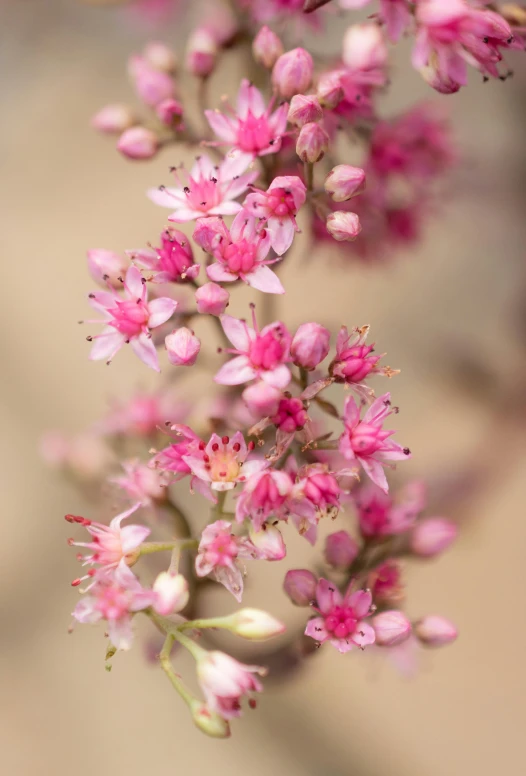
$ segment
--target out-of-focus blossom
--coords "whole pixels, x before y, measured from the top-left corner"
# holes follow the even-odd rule
[[[342,530],[331,534],[326,537],[325,546],[325,558],[330,565],[336,568],[346,569],[349,568],[359,553],[359,548],[356,540],[346,531]]]
[[[458,631],[452,622],[441,616],[435,615],[428,615],[414,624],[414,632],[421,643],[427,646],[434,647],[444,646],[455,641],[458,636]]]
[[[213,651],[207,653],[197,661],[197,677],[206,699],[208,706],[227,720],[241,716],[241,701],[243,697],[254,692],[261,692],[263,688],[260,682],[254,674],[265,675],[266,671],[263,667],[242,664],[226,654],[218,651]]]
[[[277,60],[272,71],[272,83],[282,98],[289,99],[296,94],[305,92],[312,83],[314,65],[312,57],[304,48],[296,48],[281,55]]]
[[[92,277],[96,282],[105,287],[109,284],[115,288],[120,288],[129,266],[129,260],[119,254],[109,250],[103,249],[91,249],[87,253],[88,268]]]
[[[380,646],[396,646],[406,640],[411,635],[411,623],[401,611],[392,610],[381,612],[372,619],[371,624],[375,632],[375,643]]]
[[[156,154],[160,146],[158,136],[152,131],[144,127],[137,127],[127,128],[119,138],[117,145],[117,149],[125,156],[131,159],[138,160],[144,160],[153,158]]]
[[[268,69],[272,68],[277,60],[284,52],[284,47],[279,37],[270,29],[266,26],[263,26],[255,37],[252,44],[252,49],[255,60]]]
[[[126,492],[133,501],[139,503],[144,507],[148,507],[156,502],[160,502],[166,500],[166,488],[170,480],[165,473],[156,471],[147,465],[139,462],[137,459],[122,462],[124,474],[119,476],[110,478],[109,481],[117,485]]]
[[[413,529],[410,538],[410,547],[413,553],[422,557],[433,557],[439,555],[449,547],[456,539],[458,532],[458,528],[454,522],[445,518],[435,517],[420,520]]]
[[[91,126],[98,131],[109,134],[120,134],[131,127],[136,123],[136,118],[131,108],[124,104],[117,103],[105,106],[96,113],[91,120]]]
[[[309,606],[315,599],[316,595],[317,579],[311,571],[304,569],[291,569],[286,573],[284,581],[284,591],[293,603],[298,606]]]

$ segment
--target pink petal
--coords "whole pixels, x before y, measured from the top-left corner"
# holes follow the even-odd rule
[[[277,218],[273,217],[269,219],[267,227],[270,233],[272,246],[278,256],[283,255],[291,246],[294,238],[295,232],[294,224],[290,218],[288,218],[281,223]]]
[[[192,456],[183,456],[182,459],[189,467],[194,475],[198,478],[206,482],[210,482],[211,480],[210,474],[203,459]]]
[[[356,644],[360,646],[365,646],[369,645],[374,644],[375,640],[375,632],[373,628],[368,623],[360,622],[355,633],[352,636],[352,641]]]
[[[152,188],[147,191],[147,196],[151,201],[160,206],[173,209],[173,208],[186,203],[186,196],[182,190],[177,188],[167,188],[163,187],[162,189],[158,188]]]
[[[212,208],[208,212],[212,215],[234,215],[238,213],[242,208],[242,207],[239,203],[232,201],[229,199],[224,201],[218,205]]]
[[[176,210],[168,217],[168,221],[178,223],[183,223],[187,222],[203,217],[205,213],[186,207],[181,207]]]
[[[115,294],[108,291],[97,291],[90,294],[88,300],[89,304],[97,311],[102,313],[106,318],[110,318],[107,311],[116,306],[116,302],[119,297]]]
[[[244,193],[250,184],[251,184],[259,177],[259,173],[256,169],[256,171],[241,175],[231,181],[225,194],[230,199],[234,199]]]
[[[217,110],[206,110],[204,112],[210,126],[215,134],[220,138],[228,143],[232,144],[235,142],[236,136],[235,126],[233,126],[233,121]]]
[[[353,642],[349,639],[331,639],[330,641],[331,645],[335,647],[339,652],[343,654],[351,651],[353,646]]]
[[[253,160],[253,155],[249,153],[244,153],[238,150],[233,150],[228,153],[220,167],[220,181],[229,181],[244,173]]]
[[[131,623],[131,619],[128,615],[116,620],[108,622],[108,633],[110,641],[116,649],[123,650],[128,650],[131,648],[133,641],[133,633]]]
[[[140,546],[145,539],[150,535],[151,530],[145,526],[139,525],[129,525],[121,529],[120,538],[122,550],[125,555]]]
[[[151,337],[144,333],[131,340],[131,347],[135,354],[148,366],[158,372],[160,372],[158,357],[155,346],[152,341]]]
[[[246,275],[246,280],[249,285],[257,290],[267,293],[280,294],[286,293],[277,275],[266,265],[261,265],[252,272]]]
[[[90,360],[103,360],[110,361],[122,346],[125,342],[125,337],[112,327],[108,327],[98,336],[94,338],[89,357]]]
[[[363,467],[366,473],[375,484],[383,491],[387,493],[389,489],[384,469],[380,462],[372,458],[366,458],[356,457]]]
[[[228,567],[220,567],[215,569],[213,575],[234,597],[239,602],[241,603],[243,591],[243,576],[240,570],[236,567],[232,568]]]
[[[136,503],[131,507],[127,510],[121,513],[112,519],[110,523],[110,530],[117,532],[120,528],[121,522],[139,509],[141,505],[140,503]]]
[[[369,591],[359,590],[346,597],[348,606],[350,606],[354,611],[357,618],[360,619],[368,615],[372,604],[372,596]]]
[[[264,459],[252,458],[245,462],[242,468],[241,475],[246,478],[248,478],[253,475],[262,471],[268,467],[268,462]]]
[[[306,635],[321,643],[322,643],[330,637],[325,629],[325,625],[323,617],[317,617],[308,621],[307,625],[304,632]]]
[[[125,279],[125,287],[127,292],[134,298],[139,299],[143,298],[144,287],[142,275],[136,267],[132,265],[127,271]]]
[[[316,593],[316,598],[319,610],[326,615],[330,613],[334,606],[339,606],[342,602],[341,595],[334,584],[325,579],[321,578],[318,582]]]
[[[238,279],[238,276],[226,270],[224,266],[220,262],[216,262],[207,267],[206,272],[209,279],[215,282],[232,282]]]
[[[253,379],[257,376],[257,372],[250,364],[247,356],[238,356],[224,364],[215,376],[214,381],[219,384],[226,385],[238,385],[249,381]]]
[[[190,171],[189,176],[195,180],[202,178],[209,180],[213,177],[218,177],[214,175],[216,171],[214,164],[208,155],[202,153],[196,160]]]
[[[360,412],[355,400],[351,395],[346,400],[344,406],[344,421],[346,426],[353,428],[359,423],[360,417]]]
[[[291,377],[291,373],[287,366],[283,364],[274,369],[274,370],[262,372],[261,377],[264,382],[277,388],[285,388],[290,383]]]
[[[247,352],[250,346],[251,341],[255,340],[256,332],[243,321],[227,314],[220,315],[220,321],[225,334],[236,350],[243,352]]]
[[[148,309],[150,314],[148,321],[149,328],[155,328],[161,325],[171,317],[176,308],[178,303],[176,301],[166,297],[163,297],[152,300],[148,305]]]
[[[192,477],[191,482],[191,491],[199,493],[201,495],[209,501],[216,505],[217,499],[211,490],[210,483],[203,480],[198,477]]]

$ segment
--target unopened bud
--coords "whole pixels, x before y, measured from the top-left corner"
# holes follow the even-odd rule
[[[116,288],[123,285],[119,278],[123,278],[129,266],[129,260],[115,252],[104,249],[92,249],[87,252],[88,269],[91,275],[98,284],[105,286],[109,283]]]
[[[317,323],[312,322],[301,324],[298,328],[293,338],[291,345],[291,354],[294,364],[308,370],[313,370],[325,359],[329,352],[331,335],[328,329]]]
[[[117,149],[126,157],[134,160],[149,159],[153,158],[156,154],[159,148],[159,139],[155,133],[143,127],[132,127],[124,132],[120,137],[117,144]]]
[[[411,623],[403,613],[396,610],[382,612],[377,615],[370,621],[375,631],[376,638],[375,643],[380,646],[394,646],[400,644],[408,638],[411,632]]]
[[[91,120],[91,126],[98,131],[108,134],[120,134],[135,124],[136,119],[131,109],[127,106],[123,104],[111,104],[102,108]]]
[[[214,738],[227,738],[231,736],[229,722],[212,710],[204,703],[196,699],[191,705],[191,711],[194,723],[205,734]]]
[[[348,28],[343,39],[343,61],[350,70],[365,72],[381,68],[386,64],[388,53],[383,32],[380,26],[375,23],[356,24]]]
[[[168,572],[161,572],[157,577],[153,585],[153,590],[157,597],[153,607],[158,614],[165,616],[181,611],[187,605],[189,598],[189,589],[187,581],[181,574],[174,575]]]
[[[348,200],[360,193],[365,189],[365,183],[366,175],[363,169],[343,164],[334,167],[327,176],[324,186],[326,192],[331,195],[334,201],[339,202]]]
[[[330,109],[336,108],[343,98],[344,94],[343,88],[341,84],[340,75],[338,71],[332,71],[323,74],[319,77],[317,87],[317,97],[321,106]]]
[[[350,567],[350,566],[358,555],[359,549],[357,542],[352,538],[348,532],[343,530],[331,534],[327,536],[325,544],[325,557],[330,566],[337,568],[345,569]]]
[[[410,538],[410,547],[413,553],[422,557],[432,557],[441,553],[451,545],[457,536],[457,526],[450,520],[443,518],[427,518],[417,523],[412,532]]]
[[[296,94],[291,99],[288,117],[288,121],[296,126],[301,127],[308,123],[321,120],[323,116],[323,111],[316,96],[312,95],[306,95]]]
[[[287,52],[279,57],[274,66],[272,73],[272,83],[282,98],[289,99],[296,94],[304,92],[308,89],[311,84],[312,80],[314,65],[312,57],[304,48],[297,48]]]
[[[200,287],[195,294],[198,312],[202,314],[207,314],[217,316],[221,315],[225,310],[229,302],[229,292],[219,285],[213,282],[208,282]]]
[[[261,418],[275,415],[278,409],[279,403],[282,397],[282,391],[279,389],[263,381],[259,381],[247,387],[243,392],[242,397],[251,412],[257,417]]]
[[[140,99],[148,106],[154,107],[167,98],[174,96],[175,86],[173,79],[165,72],[156,69],[151,65],[142,57],[133,56],[129,64],[129,71],[133,81],[135,89]]]
[[[263,26],[254,39],[252,46],[253,55],[256,61],[268,69],[272,69],[278,58],[284,53],[284,47],[279,37],[271,30],[267,26]]]
[[[353,241],[359,234],[361,230],[361,226],[359,218],[357,214],[351,212],[341,211],[336,211],[328,216],[326,223],[326,228],[333,238],[338,241]]]
[[[276,527],[265,523],[262,530],[256,531],[251,527],[249,531],[249,539],[256,548],[259,558],[270,561],[282,560],[286,555],[286,547],[280,530]]]
[[[428,615],[414,624],[414,631],[421,643],[427,646],[433,647],[437,647],[449,644],[456,640],[458,633],[456,628],[450,621],[443,617],[435,615]]]
[[[212,34],[206,28],[197,28],[190,37],[187,45],[186,54],[186,66],[188,71],[195,76],[202,78],[208,77],[213,71],[215,67],[218,49],[217,43]]]
[[[312,122],[304,125],[301,129],[297,140],[296,149],[297,154],[303,162],[316,163],[322,159],[329,146],[329,137],[326,131],[317,123]]]
[[[175,73],[177,66],[177,59],[174,51],[165,44],[158,41],[152,41],[146,45],[143,51],[144,59],[154,68],[169,74]]]
[[[316,598],[317,579],[312,572],[306,569],[292,569],[286,573],[283,586],[286,594],[295,605],[303,607],[309,606],[312,601]]]
[[[200,341],[191,330],[185,327],[181,327],[170,334],[165,338],[165,344],[170,363],[177,366],[192,366],[195,362],[200,351],[201,345]]]
[[[155,108],[156,114],[162,123],[172,128],[176,127],[181,123],[183,112],[183,108],[180,102],[175,99],[176,98],[169,97],[158,104]]]
[[[269,614],[261,610],[249,608],[244,608],[227,618],[229,622],[228,630],[241,637],[250,640],[261,641],[269,639],[278,635],[285,631],[285,625]]]

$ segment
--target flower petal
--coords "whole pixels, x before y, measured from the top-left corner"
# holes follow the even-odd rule
[[[219,384],[226,385],[238,385],[249,381],[253,379],[257,376],[257,372],[250,364],[248,357],[241,355],[225,363],[214,377],[214,381]]]
[[[236,318],[227,314],[222,314],[220,318],[221,325],[227,337],[235,348],[242,352],[248,351],[250,344],[256,337],[256,333],[245,321]]]
[[[157,205],[171,209],[180,205],[186,204],[186,196],[183,189],[162,187],[160,188],[152,188],[147,191],[148,198]]]
[[[148,305],[148,309],[150,314],[148,321],[148,328],[156,328],[168,320],[172,315],[176,308],[178,303],[174,300],[167,297],[163,297],[152,300]]]
[[[131,347],[135,354],[148,366],[158,372],[160,372],[158,357],[156,349],[151,338],[144,332],[138,337],[131,340]]]
[[[283,294],[285,291],[277,275],[266,265],[261,265],[252,272],[246,275],[246,280],[249,285],[257,290],[267,293],[278,294]]]

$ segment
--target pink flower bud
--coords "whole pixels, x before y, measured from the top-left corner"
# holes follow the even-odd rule
[[[292,569],[286,573],[284,581],[284,591],[290,599],[295,605],[305,607],[310,605],[316,598],[317,579],[311,571],[304,569]]]
[[[196,699],[191,703],[191,711],[193,720],[195,724],[202,732],[211,737],[216,738],[227,738],[231,735],[230,730],[229,722],[216,712],[211,710],[208,705]]]
[[[457,526],[451,521],[444,518],[428,518],[418,522],[411,533],[410,542],[410,546],[413,553],[422,557],[432,557],[441,553],[451,545],[457,536]]]
[[[143,51],[144,58],[154,69],[170,74],[176,73],[177,65],[177,59],[173,50],[163,43],[158,41],[152,41],[147,44]]]
[[[219,285],[213,282],[208,282],[200,287],[195,294],[198,312],[202,314],[207,314],[217,316],[221,315],[225,310],[229,302],[229,292]]]
[[[365,72],[383,68],[386,63],[388,54],[382,29],[374,22],[350,26],[345,34],[343,42],[343,61],[350,70]]]
[[[175,86],[173,79],[166,73],[156,69],[149,64],[144,58],[135,56],[131,58],[129,65],[129,71],[139,98],[148,106],[154,107],[163,100],[174,96]]]
[[[314,95],[305,95],[297,94],[292,97],[288,115],[288,121],[296,126],[301,127],[308,123],[318,121],[323,118],[323,111],[317,99]]]
[[[128,158],[137,160],[142,159],[150,159],[155,156],[159,148],[159,140],[155,133],[143,127],[132,127],[124,132],[120,137],[117,144],[117,148],[122,154]]]
[[[186,67],[189,72],[194,75],[201,78],[206,78],[213,72],[216,62],[218,48],[216,40],[208,30],[203,28],[197,28],[190,37],[187,45],[186,54]]]
[[[128,259],[112,251],[104,249],[92,249],[87,252],[88,269],[95,282],[107,288],[107,282],[116,288],[122,288],[122,281],[118,278],[124,278],[129,265]]]
[[[414,631],[421,643],[427,646],[433,647],[437,647],[449,644],[456,640],[458,633],[454,625],[450,621],[443,617],[435,615],[428,615],[417,622],[414,626]]]
[[[189,588],[186,579],[180,574],[174,575],[168,572],[161,572],[157,577],[153,585],[153,590],[156,595],[156,599],[153,605],[156,612],[164,617],[180,611],[187,605],[189,598]]]
[[[411,623],[403,613],[396,610],[382,612],[372,619],[371,624],[374,629],[376,637],[375,643],[380,646],[394,646],[400,644],[408,638],[411,632]]]
[[[269,524],[264,524],[261,530],[255,531],[251,525],[249,531],[249,539],[256,548],[258,555],[261,559],[272,561],[281,560],[286,556],[286,547],[281,533],[278,528]]]
[[[344,91],[341,83],[339,71],[323,73],[319,78],[317,86],[317,97],[321,106],[332,110],[340,103],[344,95]]]
[[[336,211],[329,215],[326,222],[326,228],[333,238],[338,241],[353,241],[359,234],[361,230],[361,226],[359,218],[357,214],[351,212],[341,211]]]
[[[111,104],[102,108],[91,120],[91,126],[98,131],[109,134],[119,134],[135,124],[135,117],[131,109],[127,106],[123,104]]]
[[[297,154],[303,162],[315,163],[322,159],[329,146],[329,137],[325,130],[317,123],[312,122],[304,125],[301,129],[297,140],[296,149]]]
[[[262,641],[275,637],[285,631],[285,625],[266,612],[257,609],[247,608],[243,608],[227,618],[229,623],[228,630],[236,635],[249,640]]]
[[[242,396],[250,411],[257,417],[261,418],[275,415],[278,409],[279,403],[282,397],[282,391],[279,389],[263,381],[259,381],[247,387],[243,392]]]
[[[359,548],[357,543],[346,531],[342,530],[331,534],[327,536],[325,544],[325,557],[328,563],[336,568],[347,569],[353,562],[359,553]]]
[[[300,324],[293,338],[290,351],[294,364],[309,370],[313,370],[325,359],[329,352],[330,346],[330,331],[316,322]]]
[[[177,366],[191,366],[195,363],[201,347],[200,341],[191,330],[185,327],[181,327],[173,332],[165,338],[165,343],[170,363]]]
[[[158,104],[155,109],[156,114],[162,123],[170,127],[176,127],[181,123],[183,112],[183,108],[180,102],[173,98],[169,97]]]
[[[297,48],[287,52],[279,57],[274,66],[272,73],[272,84],[283,98],[288,99],[296,94],[304,92],[308,89],[312,81],[314,64],[311,56],[304,48]]]
[[[268,69],[272,69],[278,58],[284,53],[284,47],[279,37],[271,30],[267,26],[263,26],[254,39],[252,46],[253,55],[256,61]]]
[[[348,200],[360,193],[365,189],[365,183],[366,175],[363,169],[343,164],[334,167],[327,176],[324,186],[326,192],[330,195],[334,201],[339,202]]]

